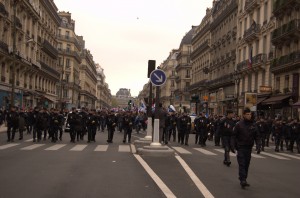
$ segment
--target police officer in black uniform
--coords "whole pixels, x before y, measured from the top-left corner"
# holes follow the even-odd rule
[[[72,110],[73,111],[69,113],[67,119],[67,123],[70,127],[70,140],[71,138],[70,142],[75,143],[76,134],[77,118],[77,112],[75,107],[73,107]]]
[[[114,113],[114,111],[110,111],[106,118],[105,124],[106,122],[107,126],[108,132],[108,137],[107,142],[109,143],[113,143],[113,138],[115,129],[117,122],[117,118]]]
[[[88,141],[86,142],[91,143],[89,142],[93,141],[95,142],[95,138],[98,124],[99,120],[97,114],[96,116],[96,111],[95,109],[91,109],[89,112],[89,113],[86,117],[86,121],[88,136]]]
[[[186,113],[182,113],[184,114],[178,118],[178,142],[182,145],[184,144],[188,146],[189,132],[190,134],[191,124],[191,119]]]
[[[233,121],[234,114],[232,110],[227,110],[226,115],[226,117],[220,121],[220,131],[224,148],[224,159],[223,164],[230,166],[231,162],[229,152],[230,154],[230,150],[233,150],[231,143],[232,133],[233,135],[233,129],[235,125],[236,124],[234,120]]]
[[[6,118],[7,122],[7,138],[8,136],[7,142],[13,142],[14,140],[15,134],[18,128],[19,120],[19,116],[15,106],[12,106],[10,111],[8,113]]]
[[[206,118],[204,113],[200,113],[199,119],[198,117],[195,122],[196,130],[196,138],[195,142],[197,145],[197,143],[203,147],[206,146],[206,142],[208,135],[208,128],[209,122],[207,118]]]
[[[276,120],[273,126],[272,140],[273,138],[275,141],[275,152],[279,152],[279,148],[281,140],[283,137],[283,126],[281,120],[277,119],[279,120]],[[283,148],[282,149],[283,151]]]
[[[245,108],[243,112],[243,119],[236,124],[233,131],[231,144],[236,146],[237,152],[237,159],[239,166],[239,176],[240,184],[243,189],[248,186],[250,186],[247,182],[248,173],[251,157],[252,148],[255,140],[256,144],[261,145],[261,141],[259,131],[258,131],[256,123],[251,119],[251,112],[249,108]],[[260,151],[260,147],[259,146],[257,152],[259,155]]]
[[[47,112],[46,113],[46,109],[42,108],[44,109],[41,109],[39,113],[37,114],[36,121],[36,130],[38,142],[40,141],[42,136],[42,132],[44,132],[44,140],[46,140],[47,133],[47,129],[49,120],[49,116]],[[35,132],[34,135],[34,141],[33,139],[34,143],[36,141],[35,136]]]
[[[291,139],[290,144],[289,148],[290,146],[290,151],[293,152],[295,141],[296,143],[298,153],[300,153],[300,124],[298,120],[299,119],[294,119],[292,123],[291,124]]]
[[[128,138],[128,143],[132,142],[131,141],[132,127],[133,129],[134,118],[130,112],[128,112],[130,111],[126,112],[125,116],[123,116],[123,122],[122,120],[123,125],[122,125],[124,130],[124,134],[123,143],[126,143],[127,136]]]
[[[59,115],[59,111],[57,109],[53,109],[52,112],[50,120],[50,124],[51,136],[52,140],[51,140],[54,144],[58,139],[58,132],[61,125],[61,121],[62,121]]]
[[[170,142],[171,136],[173,137],[173,142],[177,141],[176,140],[176,132],[177,118],[175,114],[174,110],[170,110],[166,120],[166,131],[167,129],[169,133],[169,137],[168,138]]]
[[[262,142],[261,146],[261,150],[264,151],[264,148],[266,144],[267,135],[268,131],[268,126],[265,120],[263,119],[265,118],[260,118],[260,119],[257,123],[257,125],[259,132],[261,136],[261,140]]]

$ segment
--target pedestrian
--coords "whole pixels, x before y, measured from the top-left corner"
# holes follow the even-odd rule
[[[183,115],[178,118],[178,143],[181,143],[181,145],[186,144],[184,145],[188,146],[189,132],[190,134],[191,126],[191,119],[184,111]]]
[[[117,118],[114,113],[115,112],[111,110],[107,116],[105,122],[106,126],[107,124],[108,136],[107,143],[113,143],[113,138],[115,129],[117,122]]]
[[[233,131],[231,144],[236,146],[237,154],[237,159],[239,166],[239,176],[240,184],[243,189],[246,187],[250,186],[250,185],[247,181],[249,166],[250,165],[252,148],[254,144],[254,140],[258,146],[257,153],[258,155],[260,152],[260,147],[261,143],[259,132],[257,128],[256,124],[251,118],[251,112],[249,108],[245,108],[243,112],[243,119],[236,124]]]
[[[223,164],[227,165],[229,167],[231,163],[229,154],[231,149],[232,149],[231,140],[233,133],[233,128],[234,128],[236,124],[234,120],[233,121],[234,114],[232,110],[227,110],[226,114],[226,118],[222,119],[220,123],[220,130],[223,144],[224,148],[224,159]]]
[[[124,115],[126,116],[123,116],[123,122],[122,120],[123,125],[124,133],[123,143],[126,143],[126,140],[128,136],[128,143],[132,142],[131,141],[131,135],[133,127],[134,119],[134,118],[129,111]]]
[[[23,109],[21,109],[19,113],[19,124],[18,122],[19,128],[18,126],[19,130],[19,140],[22,140],[23,138],[23,132],[25,131],[26,127],[26,115]]]
[[[14,140],[15,134],[18,128],[19,122],[19,115],[17,111],[15,106],[12,106],[9,112],[8,113],[6,118],[7,122],[7,138],[8,136],[7,142],[13,142]]]
[[[93,109],[89,111],[89,113],[86,118],[86,122],[88,135],[88,141],[86,142],[90,143],[92,141],[96,142],[95,141],[95,137],[97,129],[99,119],[98,118],[96,114],[96,110],[94,109]]]

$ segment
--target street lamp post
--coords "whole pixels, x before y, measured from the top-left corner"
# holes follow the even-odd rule
[[[16,28],[16,10],[17,0],[14,1],[13,12],[14,17],[13,26],[13,64],[11,73],[12,77],[11,81],[12,87],[11,92],[10,105],[11,107],[14,106],[15,102],[14,103],[15,97],[14,99],[15,91],[15,75],[16,59]]]
[[[236,70],[234,70],[234,80],[236,88],[236,115],[240,114],[239,113],[239,85],[241,77],[241,74]]]

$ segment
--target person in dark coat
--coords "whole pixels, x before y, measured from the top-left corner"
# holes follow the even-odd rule
[[[257,145],[261,145],[261,141],[259,131],[256,124],[252,119],[251,116],[251,112],[249,108],[245,108],[243,112],[243,119],[236,124],[233,131],[231,145],[232,143],[232,148],[236,147],[237,153],[237,159],[239,166],[239,176],[240,184],[243,189],[246,187],[250,186],[250,185],[247,181],[249,166],[250,165],[252,148],[254,144],[254,140],[255,141]],[[261,153],[260,152],[260,146],[258,146],[257,154]],[[234,148],[232,151],[235,152]]]
[[[113,138],[115,129],[117,122],[117,118],[114,113],[114,111],[110,111],[106,118],[105,124],[106,122],[107,126],[108,132],[108,137],[107,142],[109,143],[113,143]]]
[[[19,126],[19,140],[22,140],[23,138],[23,132],[25,131],[26,127],[26,118],[27,116],[23,109],[21,109],[19,113],[19,124],[18,122]]]
[[[8,113],[6,118],[7,124],[7,138],[8,136],[7,142],[14,141],[15,134],[18,128],[19,122],[19,116],[15,106],[12,106],[10,111]]]

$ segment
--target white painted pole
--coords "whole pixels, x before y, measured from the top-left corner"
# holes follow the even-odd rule
[[[161,146],[161,143],[159,141],[159,119],[154,119],[154,129],[153,138],[153,142],[149,145],[152,146]]]

